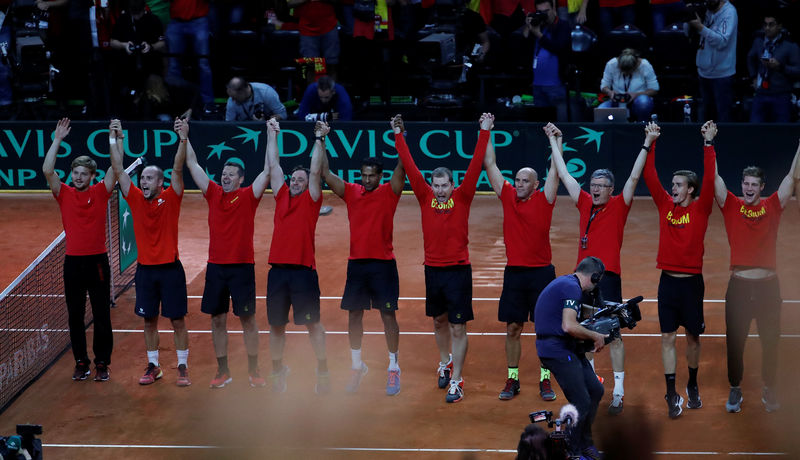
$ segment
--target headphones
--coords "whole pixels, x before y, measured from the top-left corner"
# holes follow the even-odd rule
[[[605,267],[603,263],[600,259],[596,257],[590,256],[599,266],[599,268],[597,272],[592,273],[590,279],[593,284],[597,285],[600,281],[605,271]]]

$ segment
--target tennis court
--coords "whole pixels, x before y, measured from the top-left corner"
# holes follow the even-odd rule
[[[290,325],[284,362],[291,367],[288,391],[282,395],[248,387],[246,359],[239,323],[230,316],[229,360],[234,382],[222,390],[207,387],[216,369],[208,316],[199,312],[208,241],[207,206],[199,193],[185,195],[180,222],[180,251],[189,284],[190,374],[193,384],[190,388],[175,387],[176,361],[169,322],[161,320],[161,360],[165,378],[146,388],[137,383],[146,363],[141,320],[133,314],[133,290],[123,294],[112,314],[115,342],[110,382],[72,382],[72,353],[67,353],[0,415],[0,434],[11,435],[16,423],[36,423],[44,426],[45,458],[141,458],[152,459],[215,458],[511,458],[530,411],[545,409],[557,412],[565,402],[559,388],[556,402],[541,402],[538,393],[538,366],[530,324],[526,330],[520,374],[523,392],[510,402],[497,399],[506,377],[504,346],[505,326],[496,319],[505,255],[502,240],[502,209],[495,195],[479,195],[473,203],[470,224],[470,256],[473,267],[475,320],[468,325],[470,348],[464,370],[465,400],[447,405],[433,378],[438,360],[430,319],[424,316],[423,250],[418,205],[413,196],[403,195],[395,217],[395,247],[400,275],[400,307],[402,390],[396,397],[385,396],[387,354],[378,314],[366,314],[363,357],[370,369],[356,396],[344,393],[350,363],[346,314],[339,309],[348,252],[348,225],[344,203],[332,194],[324,198],[335,210],[317,225],[316,257],[322,294],[322,322],[328,332],[327,345],[333,392],[323,397],[314,394],[314,358],[305,330]],[[601,451],[626,442],[662,458],[760,458],[765,454],[787,453],[787,458],[800,458],[800,429],[797,358],[800,347],[800,257],[799,212],[795,199],[788,204],[779,233],[778,256],[783,298],[780,380],[782,410],[767,415],[760,401],[760,348],[757,337],[750,337],[745,354],[744,402],[741,414],[726,414],[723,404],[728,394],[725,354],[724,296],[728,278],[728,244],[720,212],[713,211],[707,233],[704,272],[706,287],[706,325],[699,375],[703,409],[686,411],[677,421],[667,418],[655,299],[659,272],[655,267],[658,234],[656,209],[649,198],[637,198],[628,220],[622,254],[623,297],[644,296],[642,323],[625,337],[626,353],[625,411],[615,419],[605,414],[614,382],[607,350],[596,355],[597,372],[606,378],[606,393],[593,429]],[[49,194],[0,194],[0,249],[5,256],[0,273],[0,286],[9,284],[62,230],[57,204]],[[263,374],[270,370],[264,297],[274,201],[269,195],[261,202],[256,219],[256,271],[259,299],[257,319],[261,331],[260,361]],[[551,232],[553,260],[558,275],[570,272],[575,265],[578,214],[568,197],[558,197]],[[687,376],[682,335],[678,341],[678,389],[684,387]],[[643,458],[630,452],[625,458]]]

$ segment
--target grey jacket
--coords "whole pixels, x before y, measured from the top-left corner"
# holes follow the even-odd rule
[[[699,77],[712,79],[728,77],[734,75],[736,71],[736,53],[738,18],[736,9],[729,1],[725,2],[715,14],[708,10],[703,22],[704,26],[700,33],[700,47],[697,52],[696,61]]]
[[[756,93],[769,94],[779,94],[791,92],[794,82],[800,79],[800,47],[795,43],[784,38],[784,33],[777,37],[771,56],[780,62],[780,67],[775,69],[766,69],[760,58],[764,55],[766,39],[763,35],[756,37],[747,56],[747,66],[751,78],[758,78]],[[765,75],[768,83],[765,89],[761,83]]]

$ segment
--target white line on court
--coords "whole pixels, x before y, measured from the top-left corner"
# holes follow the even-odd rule
[[[499,302],[499,297],[473,297],[473,301]],[[410,301],[424,301],[426,297],[399,297],[399,300]],[[725,299],[704,299],[703,303],[725,303]],[[342,296],[321,296],[320,300],[341,300]],[[652,299],[648,298],[641,301],[644,303],[656,303],[658,299]],[[783,300],[783,303],[791,303],[796,304],[800,303],[800,300]],[[189,295],[187,299],[202,299],[202,296],[194,295]],[[266,296],[256,296],[257,299],[266,299]]]
[[[429,453],[514,453],[517,451],[512,449],[468,448],[457,449],[447,448],[371,448],[349,447],[327,447],[319,450],[350,452],[376,452]],[[74,444],[46,443],[42,447],[53,448],[94,448],[117,449],[217,449],[224,448],[220,446],[194,445],[146,445],[124,444]],[[661,455],[685,455],[694,456],[698,455],[715,456],[723,455],[750,456],[784,456],[788,454],[781,452],[728,452],[706,451],[656,451],[652,454]]]

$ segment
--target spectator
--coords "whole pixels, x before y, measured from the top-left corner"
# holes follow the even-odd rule
[[[571,26],[577,24],[584,24],[587,19],[587,9],[589,0],[558,0],[558,5],[557,9],[559,18],[570,24]]]
[[[288,0],[288,8],[294,8],[294,13],[299,19],[300,43],[300,55],[307,58],[324,57],[329,74],[335,74],[335,67],[339,62],[340,47],[334,6],[332,2],[315,0]]]
[[[11,70],[9,64],[0,59],[0,111],[10,107],[13,101],[13,96],[11,82]],[[11,35],[11,20],[4,20],[0,26],[0,43],[6,43],[6,52],[10,51]],[[12,2],[11,0],[0,0],[0,7],[7,12]]]
[[[755,90],[750,119],[751,122],[790,122],[792,105],[791,100],[793,83],[800,78],[800,47],[788,39],[783,29],[782,20],[774,13],[765,13],[763,27],[763,35],[759,34],[755,39],[747,57],[748,70],[753,82]]]
[[[296,114],[298,119],[303,120],[309,115],[316,115],[324,113],[328,114],[329,120],[352,120],[352,105],[348,94],[343,86],[337,83],[329,76],[323,76],[318,81],[313,83],[308,86],[303,96]]]
[[[736,69],[736,47],[738,23],[738,16],[735,7],[727,0],[706,0],[707,10],[703,21],[696,15],[694,19],[689,22],[690,26],[700,34],[700,42],[696,57],[702,103],[699,119],[714,119],[721,122],[731,121],[730,111],[733,100],[733,79]],[[716,111],[716,119],[712,116]]]
[[[625,24],[635,24],[635,0],[598,0],[599,6],[598,12],[599,14],[599,20],[600,36],[606,36],[613,29],[618,26]]]
[[[683,0],[651,0],[652,26],[652,32],[654,34],[664,29],[668,25],[680,21],[682,12],[683,14],[686,10],[686,6]]]
[[[621,55],[608,61],[605,67],[601,83],[601,91],[610,98],[598,107],[625,107],[632,111],[634,118],[638,121],[646,121],[652,112],[654,107],[653,97],[658,93],[659,85],[653,67],[646,59],[641,58],[635,50],[628,48],[622,51]]]
[[[279,120],[287,118],[286,109],[280,101],[278,94],[272,87],[266,84],[256,82],[250,83],[240,77],[233,77],[227,85],[227,93],[229,97],[227,101],[225,121],[240,121],[265,120],[272,118]]]
[[[558,18],[552,0],[535,0],[536,13],[527,16],[523,34],[526,38],[532,34],[535,41],[533,61],[533,87],[534,107],[556,107],[556,120],[567,121],[566,92],[562,77],[567,55],[570,48],[570,28],[568,24]]]
[[[200,93],[206,115],[214,113],[213,98],[212,73],[208,57],[210,52],[209,33],[209,5],[208,0],[173,0],[170,6],[171,20],[166,29],[167,43],[172,56],[169,60],[168,75],[168,80],[171,85],[182,86],[182,68],[179,57],[187,54],[187,49],[190,44],[193,48],[192,58],[196,58],[199,72]]]
[[[144,0],[130,0],[128,9],[121,14],[112,31],[110,45],[115,52],[114,81],[116,90],[114,93],[126,103],[132,102],[136,108],[130,107],[125,113],[129,114],[147,112],[143,105],[150,106],[149,102],[165,102],[166,94],[159,89],[164,87],[162,78],[163,70],[163,54],[167,49],[161,21],[146,9]],[[133,101],[125,100],[133,94]]]

